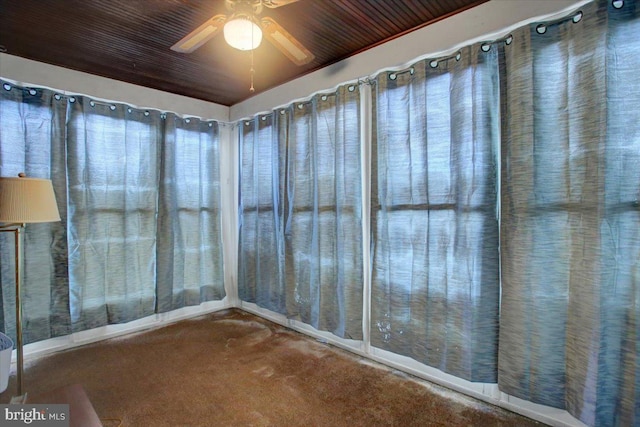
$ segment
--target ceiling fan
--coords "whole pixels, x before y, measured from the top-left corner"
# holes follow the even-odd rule
[[[280,25],[271,18],[267,17],[259,17],[264,7],[275,8],[293,3],[299,0],[225,0],[225,4],[231,15],[218,14],[212,17],[172,46],[171,49],[178,52],[189,53],[194,51],[216,35],[222,30],[227,43],[240,50],[252,50],[258,47],[262,38],[262,34],[276,47],[296,65],[305,65],[314,59],[314,55]]]

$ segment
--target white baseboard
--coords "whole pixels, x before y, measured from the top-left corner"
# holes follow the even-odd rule
[[[53,353],[96,342],[133,333],[161,327],[183,320],[226,309],[234,308],[226,298],[220,301],[213,301],[157,314],[126,323],[109,325],[104,326],[63,336],[24,345],[24,361],[26,362],[32,359]],[[17,353],[15,349],[12,354],[12,363],[16,362]]]

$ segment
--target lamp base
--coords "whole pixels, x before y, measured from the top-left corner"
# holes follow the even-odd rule
[[[9,404],[25,404],[27,401],[27,393],[24,393],[24,394],[17,396],[13,396],[10,401]]]

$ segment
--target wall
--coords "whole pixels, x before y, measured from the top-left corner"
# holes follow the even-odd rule
[[[163,111],[171,111],[182,115],[199,117],[229,122],[229,107],[144,87],[39,62],[7,54],[0,53],[0,77],[14,81],[21,85],[27,85],[41,86],[71,94],[85,95],[103,100],[120,102],[142,108],[150,108]]]

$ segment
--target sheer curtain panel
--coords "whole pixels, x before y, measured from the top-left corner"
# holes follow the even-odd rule
[[[23,240],[23,252],[29,255],[23,257],[22,303],[23,309],[23,339],[25,344],[71,333],[71,324],[69,310],[68,266],[66,222],[67,216],[66,204],[65,125],[67,106],[66,99],[47,90],[21,87],[0,80],[0,172],[0,176],[6,177],[17,176],[21,171],[30,177],[52,179],[59,211],[62,221],[53,223],[29,224],[25,229]],[[0,233],[0,288],[2,309],[0,313],[0,329],[15,339],[15,298],[14,239],[11,233]]]
[[[155,310],[156,214],[157,209],[160,150],[162,131],[160,112],[133,109],[126,106],[93,101],[85,97],[70,98],[67,131],[67,163],[69,206],[69,266],[72,322],[75,330],[82,330],[114,323],[121,323],[153,314]]]
[[[372,267],[371,342],[374,346],[403,355],[470,381],[496,382],[499,292],[497,198],[497,150],[499,136],[498,57],[495,47],[483,52],[480,45],[472,45],[448,58],[420,61],[407,70],[384,72],[376,77],[373,97],[374,121],[372,157],[371,236],[373,263]]]
[[[255,117],[251,120],[239,122],[240,154],[240,189],[238,274],[239,298],[275,312],[286,315],[288,294],[285,274],[284,237],[284,219],[286,155],[286,146],[288,139],[289,110],[284,110]]]
[[[504,47],[504,109],[502,127],[502,297],[500,330],[499,385],[502,390],[521,399],[565,409],[588,425],[627,426],[640,424],[640,370],[637,359],[640,353],[640,216],[637,203],[640,192],[640,41],[640,4],[634,0],[593,2],[583,7],[580,12],[554,23],[530,25],[513,32],[513,44]]]
[[[224,298],[222,239],[220,212],[219,123],[192,118],[182,118],[172,113],[167,113],[162,144],[158,219],[157,302],[157,312],[163,312],[212,300],[218,300]]]
[[[330,331],[342,338],[362,339],[362,304],[363,292],[362,253],[360,127],[360,98],[358,85],[344,85],[334,93],[314,96],[309,102],[299,103],[292,107],[292,119],[287,150],[287,211],[285,225],[285,262],[288,280],[293,287],[294,298],[289,310],[296,318],[319,329]]]
[[[360,126],[360,98],[358,85],[344,85],[334,93],[317,95],[307,102],[296,103],[284,109],[244,122],[240,130],[241,152],[241,186],[239,270],[239,293],[241,298],[342,337],[362,339],[362,296],[363,285],[362,262]]]

